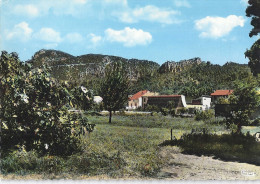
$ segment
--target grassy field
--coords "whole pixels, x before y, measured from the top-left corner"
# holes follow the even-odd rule
[[[64,158],[49,156],[45,156],[44,158],[40,158],[34,153],[15,152],[7,158],[3,159],[2,166],[3,174],[15,173],[16,174],[41,174],[43,178],[60,175],[61,177],[70,178],[72,174],[74,177],[83,175],[89,177],[98,176],[102,177],[106,176],[110,178],[157,178],[161,167],[167,162],[159,154],[160,146],[158,146],[166,140],[170,140],[170,131],[173,127],[173,134],[178,140],[185,133],[190,133],[192,129],[199,129],[206,128],[208,132],[219,134],[231,132],[219,123],[214,123],[215,119],[206,122],[200,121],[196,121],[192,118],[175,118],[168,116],[162,116],[156,113],[154,116],[148,115],[117,115],[113,116],[112,123],[108,124],[108,116],[87,116],[90,123],[96,124],[95,130],[84,137],[82,145],[84,149],[83,153]]]
[[[190,130],[200,128],[205,128],[212,132],[225,132],[227,131],[224,125],[220,123],[221,122],[217,119],[213,119],[206,121],[208,122],[200,121],[195,121],[194,118],[184,118],[178,117],[164,116],[154,113],[156,114],[152,116],[148,114],[146,114],[140,115],[142,114],[134,115],[114,115],[112,119],[112,123],[108,125],[133,127],[146,128],[160,128],[169,129],[169,131],[172,127],[174,130],[188,131],[192,131]],[[101,125],[108,124],[108,117],[106,116],[88,116],[88,120],[92,123],[96,124],[97,125]]]

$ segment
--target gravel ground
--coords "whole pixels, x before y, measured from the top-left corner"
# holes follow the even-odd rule
[[[198,156],[181,154],[179,149],[176,147],[172,147],[168,146],[162,148],[160,153],[162,157],[167,160],[166,165],[164,166],[159,174],[162,178],[178,180],[260,180],[260,166],[244,163],[232,162],[228,162],[211,158],[213,157],[203,156],[200,157]]]

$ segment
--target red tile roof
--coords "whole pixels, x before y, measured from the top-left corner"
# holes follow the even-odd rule
[[[177,97],[181,97],[181,95],[160,95],[158,96],[149,96],[149,98],[170,98]]]
[[[233,93],[233,90],[216,90],[215,92],[210,95],[212,96],[227,96]]]
[[[138,99],[142,96],[148,92],[148,90],[142,90],[144,91],[140,91],[132,96],[132,97],[129,98],[129,100],[134,100]]]

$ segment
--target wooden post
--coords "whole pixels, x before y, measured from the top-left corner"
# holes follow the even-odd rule
[[[206,128],[203,128],[203,135],[207,134],[206,133]]]

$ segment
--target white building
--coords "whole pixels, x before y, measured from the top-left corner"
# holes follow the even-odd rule
[[[159,95],[159,93],[157,93],[151,92],[147,90],[142,90],[144,91],[139,91],[139,92],[135,94],[130,97],[129,96],[128,107],[125,108],[131,110],[132,110],[143,106],[143,102],[142,97],[145,96],[152,96]]]
[[[94,96],[94,103],[98,104],[102,102],[103,98],[99,96]]]
[[[190,107],[188,108],[195,108],[205,111],[203,110],[207,110],[210,109],[211,103],[211,98],[212,97],[208,96],[205,95],[197,99],[192,100],[192,104],[188,106]]]

